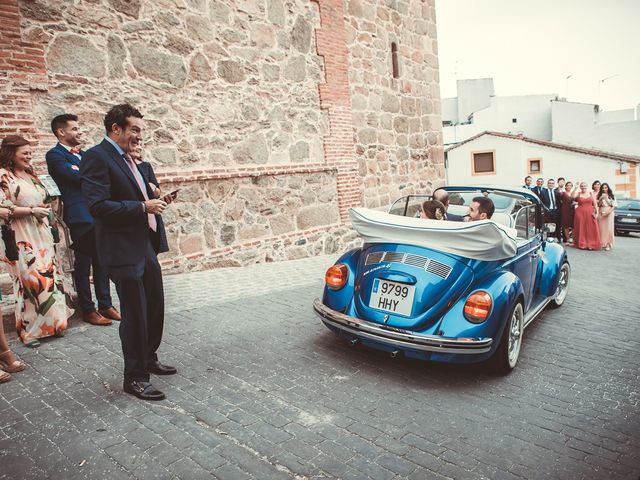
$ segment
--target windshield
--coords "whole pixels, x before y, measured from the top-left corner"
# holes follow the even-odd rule
[[[450,192],[449,203],[450,205],[469,206],[472,202],[472,198],[484,195],[477,189],[476,191],[462,192]],[[496,211],[503,211],[512,207],[514,199],[511,197],[498,192],[492,192],[487,195],[493,201]]]
[[[618,207],[622,209],[636,210],[640,210],[640,200],[636,199],[622,199],[618,200]]]

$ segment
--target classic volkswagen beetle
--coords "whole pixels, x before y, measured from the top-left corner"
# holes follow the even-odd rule
[[[484,195],[493,200],[496,210],[491,220],[460,222],[415,218],[427,196],[405,196],[393,204],[389,213],[361,208],[350,210],[351,223],[365,241],[362,247],[348,251],[326,272],[323,298],[313,300],[314,310],[328,328],[351,341],[388,352],[394,357],[400,353],[413,358],[454,363],[471,363],[488,361],[496,371],[507,373],[517,365],[524,330],[547,306],[558,307],[565,301],[571,272],[566,252],[560,244],[547,241],[540,201],[534,193],[526,189],[507,187],[451,187],[442,187],[450,193],[449,213],[464,214],[474,197]]]

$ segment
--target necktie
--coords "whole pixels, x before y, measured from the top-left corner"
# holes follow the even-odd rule
[[[135,165],[132,158],[128,155],[124,153],[123,157],[125,160],[135,178],[138,185],[145,200],[149,200],[147,192],[144,181],[139,171]],[[154,232],[157,231],[157,222],[154,214],[148,213],[148,222],[149,226]]]
[[[554,190],[550,189],[548,189],[550,202],[550,209],[552,210],[556,209],[555,208]]]

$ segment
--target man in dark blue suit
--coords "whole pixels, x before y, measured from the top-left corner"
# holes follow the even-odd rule
[[[90,214],[81,192],[80,165],[83,152],[80,149],[82,133],[78,124],[78,116],[70,114],[55,116],[51,123],[51,130],[58,140],[57,145],[46,153],[46,160],[49,173],[60,189],[63,206],[63,219],[69,228],[75,255],[74,266],[74,276],[78,298],[84,321],[96,325],[110,325],[113,320],[120,320],[120,315],[113,306],[106,271],[100,267],[95,251],[95,242],[93,218]],[[95,295],[98,303],[97,312],[92,297],[89,277],[92,265]]]
[[[144,123],[142,114],[135,108],[127,104],[113,106],[106,115],[104,121],[107,136],[102,142],[86,152],[80,167],[83,194],[95,222],[97,252],[101,263],[107,268],[109,277],[115,283],[120,302],[122,319],[119,330],[124,359],[124,391],[145,400],[162,400],[166,396],[151,384],[149,374],[167,375],[175,374],[177,370],[158,361],[157,350],[161,344],[164,320],[164,299],[162,273],[157,257],[159,246],[158,221],[167,204],[163,200],[154,198],[153,193],[128,153],[136,149],[142,139]]]
[[[544,188],[544,180],[541,176],[536,181],[536,185],[530,188],[533,191],[539,198]]]
[[[555,187],[555,179],[549,179],[547,183],[547,187],[542,189],[539,195],[540,198],[545,210],[545,222],[555,224],[555,235],[560,242],[562,234],[560,211],[560,205],[561,199],[558,191]]]

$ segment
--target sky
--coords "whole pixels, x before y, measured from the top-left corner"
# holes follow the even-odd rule
[[[482,78],[493,77],[496,95],[557,94],[569,101],[599,104],[605,110],[633,108],[640,103],[640,0],[436,0],[436,13],[441,96],[447,98],[456,96],[456,79]]]

